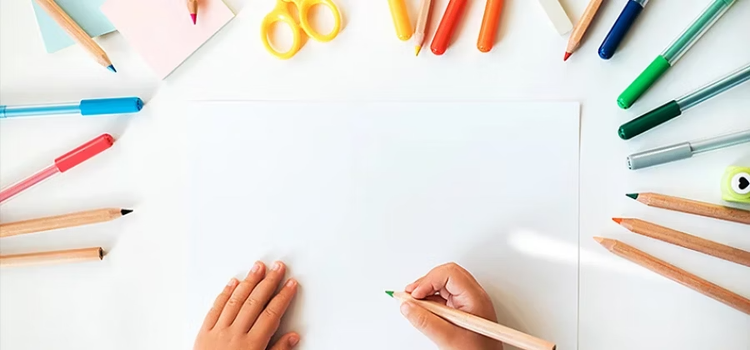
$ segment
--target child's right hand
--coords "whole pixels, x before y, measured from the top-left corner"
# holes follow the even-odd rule
[[[453,308],[496,322],[497,319],[491,299],[470,273],[455,263],[448,263],[432,269],[428,274],[409,285],[404,290],[414,298],[419,299],[427,299],[439,302]],[[456,326],[424,309],[408,302],[401,305],[401,312],[412,324],[416,328],[428,337],[442,350],[503,350],[502,343]]]

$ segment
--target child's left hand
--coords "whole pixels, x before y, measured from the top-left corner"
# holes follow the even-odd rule
[[[273,295],[285,276],[285,267],[283,263],[277,261],[267,274],[265,264],[257,261],[242,283],[233,277],[216,299],[213,306],[207,315],[194,345],[194,350],[288,350],[294,348],[300,340],[299,335],[293,332],[283,335],[273,346],[269,347],[269,343],[279,326],[280,320],[297,291],[297,282],[292,279],[288,280],[277,294]]]

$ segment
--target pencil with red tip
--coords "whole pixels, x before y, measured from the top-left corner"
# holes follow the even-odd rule
[[[109,148],[114,144],[115,140],[110,134],[102,134],[96,138],[61,156],[55,159],[51,165],[12,185],[0,190],[0,203],[4,202],[18,194],[51,177],[60,173],[63,173],[91,158]]]
[[[197,23],[198,1],[196,0],[188,0],[187,5],[189,12],[191,18],[194,25]]]
[[[598,11],[603,0],[591,0],[585,10],[582,16],[575,26],[569,39],[565,54],[564,55],[564,61],[567,61],[574,51],[579,47],[584,35]]]

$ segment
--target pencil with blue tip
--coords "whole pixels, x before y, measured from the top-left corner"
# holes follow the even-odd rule
[[[46,13],[77,43],[93,56],[98,63],[112,72],[116,74],[116,70],[106,53],[67,13],[53,0],[35,0]]]

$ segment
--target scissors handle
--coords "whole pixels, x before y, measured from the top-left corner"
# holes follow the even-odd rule
[[[295,21],[295,20],[288,11],[286,2],[279,0],[277,3],[276,8],[269,13],[263,20],[261,26],[261,39],[267,51],[273,55],[280,59],[288,59],[292,57],[300,50],[302,43],[300,30],[300,26]],[[285,52],[281,52],[275,49],[272,45],[269,36],[271,29],[276,22],[284,22],[290,27],[293,37],[291,48]]]
[[[302,0],[297,4],[299,13],[300,25],[306,34],[317,41],[324,42],[330,41],[337,36],[341,28],[341,15],[336,5],[330,0]],[[334,26],[330,33],[324,35],[313,29],[309,22],[308,17],[312,7],[319,4],[327,6],[333,15],[334,21]]]

